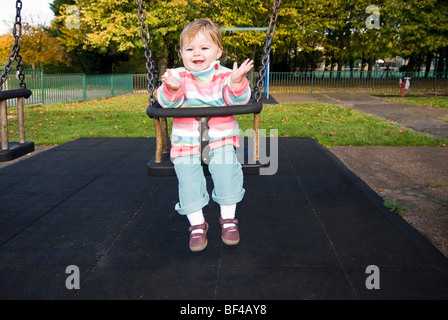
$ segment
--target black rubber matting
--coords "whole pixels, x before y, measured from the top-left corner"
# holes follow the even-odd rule
[[[177,181],[175,177],[152,177],[147,175],[147,163],[154,153],[155,140],[143,138],[87,138],[73,141],[1,169],[0,178],[0,299],[158,299],[181,300],[275,300],[324,299],[448,299],[448,260],[406,222],[383,207],[381,199],[326,149],[310,138],[279,138],[278,171],[275,175],[245,177],[246,196],[236,210],[240,223],[241,243],[231,248],[221,243],[218,220],[219,206],[212,201],[204,210],[209,226],[207,249],[195,254],[188,250],[188,221],[175,212],[174,206],[177,201]],[[72,271],[68,266],[76,266],[80,272]],[[210,191],[213,186],[208,176]],[[72,288],[79,282],[80,288]]]

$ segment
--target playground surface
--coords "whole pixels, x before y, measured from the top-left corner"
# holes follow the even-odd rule
[[[397,147],[369,146],[367,147],[334,147],[330,149],[345,165],[366,183],[386,201],[395,203],[408,209],[403,218],[412,226],[431,241],[444,255],[448,257],[448,164],[448,147]],[[275,95],[275,99],[279,102],[319,102],[336,104],[378,117],[392,120],[409,129],[443,138],[448,138],[448,110],[440,110],[405,104],[390,101],[374,96],[369,93],[325,92],[311,94],[289,95]]]
[[[245,177],[246,197],[237,209],[237,217],[240,221],[241,243],[231,248],[221,242],[218,221],[219,208],[213,201],[205,209],[206,218],[210,225],[208,246],[203,252],[193,253],[188,250],[188,223],[173,210],[177,199],[177,182],[175,177],[151,177],[146,174],[146,164],[154,153],[155,140],[150,138],[92,138],[76,140],[24,158],[0,169],[1,232],[0,237],[0,299],[105,299],[232,300],[361,299],[448,299],[448,259],[432,243],[405,220],[383,206],[384,198],[370,185],[387,183],[400,185],[415,177],[411,175],[400,176],[400,158],[388,158],[388,166],[384,166],[384,150],[353,149],[350,154],[345,150],[328,150],[310,138],[279,138],[278,170],[275,175]],[[446,173],[445,161],[435,163],[434,171],[420,171],[420,175],[431,174],[427,181],[437,184],[437,175]],[[68,289],[66,281],[73,275],[65,270],[69,266],[78,266],[80,289]],[[447,155],[442,154],[419,159],[424,163]],[[407,159],[418,151],[407,151],[399,156]],[[435,155],[432,149],[419,154]]]

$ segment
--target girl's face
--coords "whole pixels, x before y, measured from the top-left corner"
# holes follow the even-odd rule
[[[181,50],[181,55],[184,65],[189,71],[196,72],[202,71],[210,67],[212,63],[221,57],[222,53],[222,49],[219,48],[211,38],[201,31],[189,42],[186,41]]]

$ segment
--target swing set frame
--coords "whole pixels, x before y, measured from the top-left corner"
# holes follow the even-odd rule
[[[243,169],[243,173],[247,175],[256,175],[260,174],[260,168],[269,166],[269,163],[260,163],[259,158],[259,132],[261,120],[261,113],[263,106],[261,99],[262,95],[261,91],[264,86],[264,81],[266,74],[266,67],[269,62],[270,51],[278,17],[278,10],[282,0],[273,0],[273,10],[268,28],[256,28],[266,30],[266,40],[255,86],[249,103],[245,105],[237,105],[226,108],[212,107],[190,108],[162,108],[156,100],[154,94],[156,85],[159,81],[155,62],[152,58],[152,52],[149,47],[150,37],[149,30],[145,22],[146,14],[142,7],[143,0],[135,0],[138,10],[137,15],[141,23],[140,32],[141,40],[145,47],[145,51],[147,74],[147,87],[149,95],[148,99],[149,105],[146,110],[147,115],[153,119],[156,137],[156,147],[155,156],[148,162],[148,174],[152,176],[175,176],[174,167],[169,156],[169,146],[167,118],[187,118],[195,118],[199,121],[200,147],[201,162],[206,173],[208,173],[207,166],[209,160],[208,147],[209,140],[208,133],[208,121],[210,117],[249,114],[253,114],[253,129],[254,135],[252,159],[248,160],[247,150],[245,150],[245,161],[241,164]]]

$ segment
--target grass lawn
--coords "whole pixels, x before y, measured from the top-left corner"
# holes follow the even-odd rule
[[[325,147],[354,145],[358,146],[374,145],[391,146],[448,146],[448,140],[438,139],[406,129],[394,122],[374,117],[346,108],[329,104],[305,103],[290,103],[292,104],[265,105],[263,109],[261,126],[269,135],[271,129],[277,129],[279,137],[314,137]],[[52,145],[61,144],[82,137],[155,137],[152,120],[146,115],[146,108],[148,104],[147,94],[119,96],[98,100],[43,106],[26,106],[25,111],[26,139],[33,142],[37,145]],[[252,128],[253,119],[252,115],[236,116],[242,130]],[[17,120],[12,117],[9,122],[9,141],[17,141]],[[10,108],[9,115],[13,116],[16,112],[15,108]]]
[[[407,95],[404,97],[385,97],[385,99],[396,102],[415,105],[419,106],[423,106],[431,108],[448,110],[448,97],[446,94],[442,95],[430,95],[424,94],[412,93]]]

